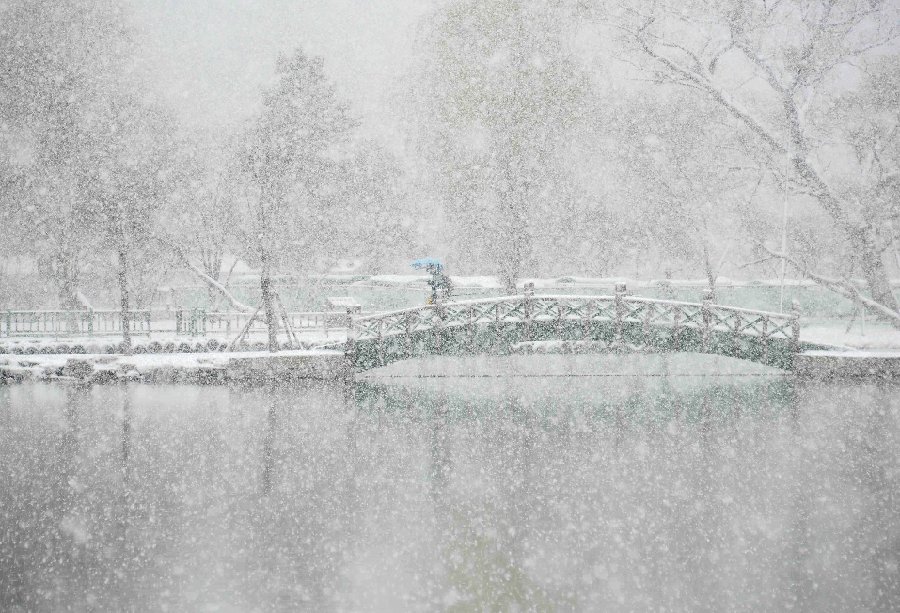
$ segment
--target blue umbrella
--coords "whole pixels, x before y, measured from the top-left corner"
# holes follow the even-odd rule
[[[428,257],[426,258],[421,258],[414,260],[411,264],[412,268],[419,269],[434,267],[438,271],[442,270],[443,267],[439,260],[435,258]]]

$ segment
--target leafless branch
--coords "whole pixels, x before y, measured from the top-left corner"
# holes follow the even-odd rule
[[[192,263],[183,250],[171,241],[161,236],[156,236],[156,240],[169,249],[176,255],[183,265],[202,281],[218,292],[235,308],[242,312],[249,312],[253,308],[241,302],[231,294],[226,287],[211,277],[196,265]]]
[[[757,242],[760,248],[774,258],[782,259],[800,272],[803,276],[844,297],[860,304],[887,317],[896,322],[900,322],[900,313],[864,295],[850,282],[845,280],[826,277],[811,271],[796,260],[788,256],[769,249],[763,242]]]

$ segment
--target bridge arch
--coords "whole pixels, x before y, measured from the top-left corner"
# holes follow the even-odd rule
[[[350,319],[345,350],[355,369],[361,371],[421,355],[509,354],[540,341],[561,341],[588,352],[697,352],[723,355],[752,361],[791,371],[797,353],[807,348],[800,340],[799,307],[795,304],[790,313],[784,314],[719,305],[708,300],[698,303],[663,300],[626,295],[623,287],[618,287],[615,295],[535,295],[528,290],[524,295],[441,303]]]

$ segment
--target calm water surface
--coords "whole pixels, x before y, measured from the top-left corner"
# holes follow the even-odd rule
[[[324,384],[279,389],[143,385],[82,387],[42,384],[0,387],[0,611],[532,610],[675,611],[887,611],[900,609],[900,387],[872,384],[802,384],[774,376],[691,377],[665,371],[661,377],[577,377],[373,378],[351,386]]]

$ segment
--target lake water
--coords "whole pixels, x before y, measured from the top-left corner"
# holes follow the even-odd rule
[[[900,388],[877,384],[802,384],[769,371],[736,368],[729,376],[695,376],[697,372],[722,373],[721,363],[701,367],[666,357],[637,378],[630,366],[603,369],[595,359],[571,357],[561,369],[499,360],[473,377],[467,362],[448,362],[427,373],[389,370],[351,385],[321,384],[276,388],[125,385],[84,387],[40,383],[0,387],[0,611],[186,611],[353,610],[833,611],[898,610],[900,600]]]

